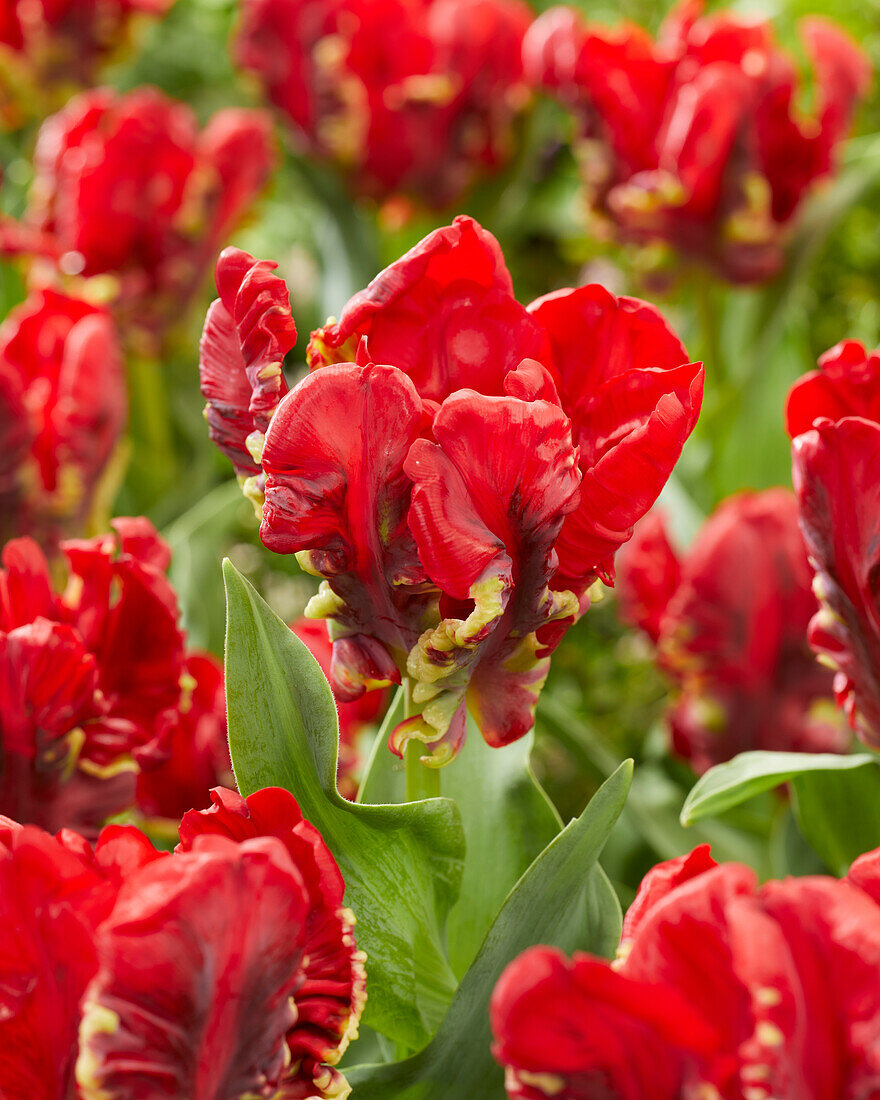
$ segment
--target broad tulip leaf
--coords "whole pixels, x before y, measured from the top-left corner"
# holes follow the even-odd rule
[[[740,754],[729,761],[711,768],[697,782],[688,795],[681,813],[682,825],[689,825],[706,817],[717,815],[763,792],[806,774],[848,771],[877,763],[877,757],[866,753],[847,755],[754,751]]]
[[[880,768],[876,767],[880,759],[873,758],[874,765],[822,773],[804,773],[793,780],[795,818],[806,841],[836,875],[843,876],[855,858],[865,852],[880,847]]]
[[[346,883],[346,902],[356,914],[358,946],[367,952],[368,1000],[363,1022],[411,1049],[423,1045],[436,1030],[457,985],[444,951],[442,925],[458,893],[464,856],[464,840],[458,808],[448,798],[401,805],[356,805],[343,800],[336,788],[338,726],[334,701],[328,683],[312,655],[228,561],[224,562],[227,602],[226,684],[230,748],[238,786],[244,796],[267,785],[287,788],[297,799],[305,817],[319,829],[339,864]]]
[[[558,815],[530,768],[530,755],[534,739],[531,734],[504,748],[490,748],[483,738],[469,715],[465,745],[453,762],[441,771],[442,792],[454,800],[461,812],[466,842],[466,859],[460,894],[446,924],[451,965],[458,976],[465,974],[506,896],[537,856],[563,827]],[[387,748],[389,725],[387,718],[378,734],[358,800],[403,802],[404,798],[404,777],[401,763]],[[395,723],[402,717],[402,691],[392,703],[389,714]]]
[[[529,946],[540,943],[555,945],[568,952],[583,950],[610,957],[619,942],[621,915],[616,896],[597,861],[610,832],[625,803],[632,775],[632,761],[627,761],[606,781],[580,816],[572,821],[540,854],[508,896],[471,967],[467,971],[434,1040],[418,1054],[398,1063],[350,1068],[346,1074],[357,1100],[454,1100],[473,1097],[482,1100],[504,1100],[503,1070],[492,1059],[488,1007],[491,993],[504,967]]]

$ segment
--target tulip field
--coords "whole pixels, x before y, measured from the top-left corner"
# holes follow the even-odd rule
[[[880,1100],[880,35],[877,0],[154,0],[0,0],[0,1100]]]

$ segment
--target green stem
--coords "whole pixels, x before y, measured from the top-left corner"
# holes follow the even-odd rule
[[[171,428],[170,409],[162,366],[155,360],[131,356],[128,366],[129,406],[129,433],[133,446],[130,477],[146,511],[166,488],[175,481],[177,474],[177,457]]]
[[[415,738],[407,742],[404,752],[406,798],[408,802],[416,801],[439,796],[441,792],[439,769],[427,767],[420,761],[424,747],[422,742]],[[404,696],[404,719],[412,717],[415,712],[412,699],[412,682],[408,677],[403,680]]]

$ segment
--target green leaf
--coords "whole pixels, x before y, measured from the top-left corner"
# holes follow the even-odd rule
[[[459,889],[465,844],[458,810],[448,798],[396,806],[355,805],[339,796],[335,782],[338,740],[336,709],[328,683],[309,652],[227,559],[223,566],[227,596],[226,684],[230,748],[238,786],[244,796],[264,786],[281,786],[294,793],[305,817],[319,829],[338,862],[346,882],[346,902],[358,917],[357,944],[367,953],[368,1001],[363,1022],[412,1049],[425,1044],[440,1022],[457,984],[443,947],[442,925]]]
[[[346,1073],[357,1100],[461,1100],[467,1096],[485,1100],[504,1100],[503,1071],[492,1059],[488,1007],[491,993],[504,967],[527,948],[538,943],[555,945],[568,952],[584,949],[610,958],[619,942],[621,916],[618,901],[597,860],[613,826],[623,808],[632,776],[632,761],[627,761],[605,782],[583,813],[566,827],[537,858],[506,899],[470,969],[466,973],[434,1040],[419,1054],[395,1064],[357,1067]]]
[[[460,893],[446,925],[451,965],[459,977],[466,972],[506,896],[540,852],[549,844],[563,826],[559,816],[531,770],[530,755],[534,739],[531,734],[504,748],[489,747],[469,715],[466,741],[457,758],[440,772],[443,794],[454,799],[461,812],[466,842],[466,858]],[[398,692],[374,744],[358,800],[403,802],[405,781],[402,763],[386,748],[390,727],[402,718],[403,692]]]
[[[713,767],[698,780],[688,795],[681,812],[682,825],[689,825],[705,817],[717,815],[761,793],[806,774],[846,771],[877,763],[877,757],[866,753],[847,755],[754,751],[740,754],[728,762]]]
[[[880,847],[880,767],[866,766],[848,770],[819,773],[804,773],[793,780],[794,799],[793,806],[799,829],[808,843],[836,875],[843,876],[855,858],[865,852]],[[880,761],[872,757],[875,766]]]

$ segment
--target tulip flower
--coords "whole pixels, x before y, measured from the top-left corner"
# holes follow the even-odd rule
[[[208,313],[199,363],[211,434],[233,462],[250,496],[262,507],[262,542],[276,552],[297,554],[300,564],[323,581],[306,615],[329,619],[333,650],[330,673],[338,699],[355,699],[372,687],[411,678],[415,710],[391,735],[391,747],[401,755],[409,740],[425,744],[430,765],[446,764],[460,748],[469,705],[488,744],[502,746],[528,733],[552,652],[566,630],[589,605],[588,590],[598,577],[612,583],[614,554],[659,494],[697,418],[702,394],[702,374],[656,309],[635,299],[615,297],[598,285],[558,291],[525,307],[516,301],[498,242],[471,219],[463,217],[427,237],[354,296],[335,320],[311,336],[308,376],[288,393],[279,359],[293,339],[286,288],[263,263],[232,249],[221,256],[216,273],[220,297]]]
[[[92,850],[84,838],[67,829],[56,837],[0,817],[0,910],[6,931],[0,954],[0,1071],[4,1100],[49,1100],[74,1095],[85,1100],[186,1096],[196,1100],[245,1100],[257,1096],[308,1096],[316,1100],[346,1097],[349,1087],[334,1066],[356,1031],[365,996],[363,962],[352,935],[353,916],[342,907],[343,883],[335,863],[318,832],[302,819],[294,799],[282,790],[267,790],[250,797],[252,805],[231,792],[217,793],[213,811],[189,815],[175,854],[159,853],[134,826],[104,828]],[[226,817],[240,827],[226,829]]]
[[[662,242],[735,282],[764,281],[780,269],[788,229],[815,183],[835,171],[838,147],[848,132],[854,108],[867,89],[871,70],[865,54],[832,22],[814,16],[801,22],[801,33],[812,63],[817,99],[808,116],[796,105],[801,92],[794,63],[776,44],[771,24],[722,11],[705,16],[701,0],[682,0],[666,19],[655,42],[642,28],[628,23],[613,29],[587,24],[570,8],[551,8],[535,21],[526,36],[524,54],[527,77],[566,104],[575,114],[590,205],[601,220],[612,225],[621,239],[643,245]]]
[[[621,554],[618,574],[621,615],[628,621],[646,630],[656,644],[658,662],[676,686],[678,696],[669,715],[673,746],[699,773],[746,750],[845,752],[850,740],[830,706],[833,678],[814,661],[807,642],[807,626],[819,607],[811,591],[811,571],[798,525],[797,502],[788,490],[773,489],[758,493],[741,493],[727,500],[708,519],[688,552],[679,557],[670,543],[661,514],[653,513],[638,525],[633,538]]]
[[[258,78],[269,100],[279,109],[306,153],[333,163],[349,177],[356,192],[381,199],[403,192],[437,208],[453,203],[476,179],[504,164],[513,152],[513,123],[529,98],[522,71],[521,44],[532,14],[521,0],[311,0],[295,4],[282,0],[245,0],[233,49],[237,63]]]
[[[874,747],[880,746],[880,613],[875,580],[878,563],[878,483],[876,465],[880,435],[880,411],[876,383],[880,369],[880,356],[850,339],[837,345],[819,359],[819,370],[810,372],[795,384],[788,397],[786,419],[792,442],[793,481],[800,511],[800,522],[814,574],[813,588],[822,606],[810,622],[809,639],[821,662],[834,670],[834,694],[858,736]]]
[[[775,1097],[779,1100],[811,1100],[873,1094],[880,1073],[880,910],[871,893],[877,876],[873,866],[856,867],[853,881],[814,877],[759,884],[751,869],[735,864],[716,865],[705,849],[654,869],[642,884],[633,906],[638,911],[615,965],[582,953],[569,959],[556,949],[535,946],[509,964],[494,990],[491,1007],[495,1057],[506,1067],[507,1094],[513,1100],[604,1100],[611,1095],[622,1100],[709,1100]]]
[[[100,64],[118,52],[130,42],[132,30],[138,22],[161,18],[175,0],[35,0],[7,0],[0,15],[0,122],[10,126],[18,125],[41,104],[67,98],[73,89],[93,85]]]
[[[155,336],[176,319],[200,286],[213,254],[268,180],[274,157],[268,120],[262,112],[233,108],[218,111],[201,132],[189,107],[147,87],[122,95],[106,88],[79,95],[43,123],[37,140],[34,181],[25,223],[58,241],[57,274],[87,279],[101,276],[101,294],[110,302],[124,329]]]
[[[124,427],[126,418],[126,389],[120,349],[114,325],[106,311],[52,290],[34,291],[24,303],[13,309],[0,327],[0,433],[3,455],[0,466],[0,538],[31,533],[48,545],[62,535],[74,533],[85,523],[101,478]]]
[[[0,572],[0,811],[18,820],[53,829],[71,827],[93,836],[106,818],[133,805],[138,771],[163,765],[173,744],[179,745],[182,730],[195,738],[203,731],[186,717],[194,699],[175,594],[164,574],[170,559],[168,548],[147,520],[120,518],[114,522],[116,534],[61,543],[69,568],[69,582],[61,594],[53,593],[47,561],[32,539],[13,539],[4,547]],[[202,705],[218,705],[217,694]],[[222,722],[222,712],[207,721]]]

